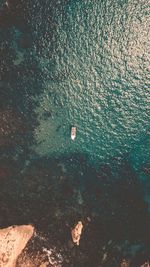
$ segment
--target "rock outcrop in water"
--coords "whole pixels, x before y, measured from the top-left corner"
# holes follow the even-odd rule
[[[74,226],[74,230],[73,228],[71,232],[73,242],[78,245],[79,245],[80,239],[82,233],[83,225],[81,221],[79,221],[75,227]]]
[[[0,230],[0,266],[3,267],[15,267],[16,265],[16,261],[18,257],[19,256],[32,236],[34,231],[34,227],[30,225],[23,225],[21,226],[13,226],[3,229]]]
[[[116,267],[116,261],[119,267],[123,258],[130,261],[130,267],[139,267],[149,260],[150,250],[150,240],[148,235],[149,223],[149,215],[142,191],[142,186],[133,170],[128,162],[122,161],[119,162],[113,161],[113,164],[100,164],[98,170],[87,163],[85,158],[78,154],[61,160],[55,159],[37,159],[31,161],[27,160],[21,166],[17,160],[10,161],[9,157],[2,160],[0,166],[1,185],[0,196],[0,223],[1,229],[10,225],[33,224],[37,230],[37,233],[25,249],[20,255],[17,261],[17,267],[40,267],[43,262],[46,266],[69,267],[98,267],[99,265],[103,267]],[[85,227],[78,246],[72,242],[71,230],[80,220]]]

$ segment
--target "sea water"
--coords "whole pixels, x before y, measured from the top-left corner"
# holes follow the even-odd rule
[[[43,48],[39,52],[35,46],[35,54],[40,69],[45,75],[43,82],[43,91],[40,97],[37,98],[38,106],[35,110],[38,117],[39,126],[35,130],[34,134],[36,140],[36,144],[33,148],[38,155],[43,156],[66,154],[78,152],[79,153],[85,153],[92,160],[104,160],[114,157],[130,154],[135,161],[139,158],[148,157],[149,102],[149,68],[148,53],[149,49],[148,40],[148,10],[147,1],[102,1],[96,0],[94,1],[86,0],[84,1],[67,1],[62,4],[58,2],[58,5],[52,15],[52,22],[55,21],[55,26],[51,25],[51,19],[49,20],[50,3],[48,3],[39,10],[33,25],[37,30],[37,35],[40,34],[39,46]],[[77,127],[77,139],[73,142],[70,138],[70,128],[73,124]],[[46,29],[42,30],[42,26],[46,21],[47,22]],[[49,117],[45,119],[44,114],[49,114]],[[37,17],[40,13],[40,19],[37,23]],[[142,154],[140,148],[142,145]]]
[[[8,87],[13,88],[16,107],[27,115],[28,122],[31,109],[33,114],[31,125],[36,119],[36,127],[34,127],[32,152],[38,156],[53,156],[68,155],[74,153],[84,153],[92,162],[109,160],[110,158],[128,155],[134,163],[148,161],[149,155],[148,151],[149,109],[150,92],[149,87],[149,30],[148,5],[146,0],[113,1],[107,0],[103,1],[95,0],[73,1],[69,0],[59,1],[41,1],[10,2],[8,6],[2,1],[3,6],[8,16],[6,21],[2,22],[9,26],[1,35],[2,45],[7,50],[2,53],[4,58],[1,62],[3,73],[2,82],[6,82]],[[77,139],[73,142],[70,137],[71,126],[77,126]],[[11,23],[11,15],[16,18],[15,24]]]
[[[145,255],[149,255],[149,217],[148,206],[145,201],[150,205],[149,158],[150,160],[149,117],[150,113],[149,106],[150,95],[149,82],[149,13],[147,0],[52,0],[41,1],[37,0],[8,0],[7,2],[0,0],[0,136],[0,179],[1,183],[0,198],[1,205],[0,214],[0,226],[31,223],[50,235],[48,247],[44,247],[48,257],[55,253],[55,247],[61,247],[69,257],[68,266],[89,266],[93,265],[93,257],[96,258],[94,267],[101,264],[101,255],[104,260],[107,255],[102,248],[107,248],[110,253],[110,261],[114,260],[114,254],[117,247],[116,258],[120,253],[121,249],[120,238],[127,249],[135,252],[134,246],[141,247],[142,255],[145,245]],[[73,246],[70,239],[70,230],[78,220],[83,220],[85,224],[85,230],[80,249],[72,250]],[[73,142],[70,137],[71,126],[77,126],[77,135]],[[62,261],[61,254],[58,254],[58,260]],[[85,261],[82,265],[82,255]],[[71,265],[70,260],[76,262]],[[106,266],[110,266],[109,260]]]

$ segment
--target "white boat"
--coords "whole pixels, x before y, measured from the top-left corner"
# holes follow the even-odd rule
[[[74,126],[72,127],[71,128],[71,139],[74,140],[75,140],[76,136],[76,134],[77,130],[75,126]]]

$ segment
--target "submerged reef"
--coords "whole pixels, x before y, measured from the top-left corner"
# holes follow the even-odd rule
[[[36,234],[27,248],[19,258],[16,266],[38,266],[43,262],[49,266],[63,266],[74,267],[91,266],[115,267],[120,265],[123,258],[131,262],[129,266],[136,267],[140,267],[141,264],[149,260],[150,250],[150,239],[148,233],[149,229],[150,217],[148,210],[148,206],[144,199],[144,188],[134,171],[127,160],[116,162],[116,158],[111,164],[100,163],[96,169],[86,161],[86,157],[78,154],[75,154],[69,157],[59,159],[45,158],[37,159],[30,161],[25,161],[23,166],[19,168],[16,163],[7,160],[2,162],[1,167],[2,172],[0,196],[0,227],[3,228],[10,225],[33,224],[36,230]],[[83,227],[79,247],[73,242],[71,233],[73,229],[79,221],[83,223]],[[38,263],[39,265],[34,265],[34,258]],[[9,172],[5,170],[7,165]],[[18,168],[16,173],[15,168]]]

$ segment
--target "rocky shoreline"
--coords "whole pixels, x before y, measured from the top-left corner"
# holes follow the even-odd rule
[[[16,262],[23,249],[25,248],[27,243],[33,235],[34,229],[31,225],[23,225],[21,226],[13,226],[3,229],[0,230],[0,266],[3,267],[14,267],[16,266]]]
[[[144,195],[143,186],[136,176],[128,161],[123,161],[116,165],[101,164],[97,169],[88,164],[85,157],[78,154],[67,158],[59,159],[38,159],[28,162],[17,172],[17,164],[9,164],[7,169],[3,168],[3,179],[1,179],[0,204],[0,224],[1,228],[7,227],[11,225],[34,225],[35,231],[25,250],[23,250],[16,263],[18,267],[24,266],[35,267],[41,266],[72,267],[100,267],[112,267],[123,266],[138,267],[150,260],[150,239],[148,235],[150,218],[147,205],[144,199]],[[125,262],[121,263],[124,259],[129,264],[124,266]],[[82,227],[76,228],[79,222]]]
[[[34,227],[31,225],[22,225],[20,226],[13,226],[0,230],[0,266],[3,267],[51,267],[72,266],[90,266],[87,262],[86,265],[82,263],[76,263],[79,265],[72,265],[69,258],[65,252],[63,248],[59,249],[56,247],[48,247],[48,242],[50,245],[50,241],[42,235],[36,233]],[[149,260],[145,261],[140,265],[133,265],[133,259],[135,252],[133,247],[130,247],[130,253],[132,253],[132,256],[118,259],[118,261],[114,258],[109,259],[109,265],[107,261],[110,255],[106,252],[103,252],[103,256],[98,266],[130,267],[134,266],[141,267],[149,267],[150,265]],[[68,250],[74,251],[74,258],[77,254],[77,249],[82,251],[82,248],[77,248],[77,243],[75,246],[71,240],[69,240],[68,245]],[[80,260],[82,261],[82,252],[80,252]],[[108,244],[111,245],[111,239]]]

